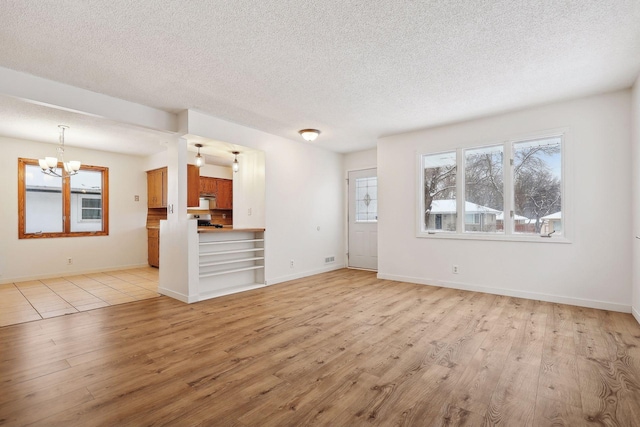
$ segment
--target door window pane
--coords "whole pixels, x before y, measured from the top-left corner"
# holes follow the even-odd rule
[[[356,201],[355,222],[377,222],[377,177],[368,177],[366,178],[357,178],[355,183]]]
[[[423,182],[423,210],[424,214],[423,229],[429,231],[456,231],[457,208],[456,193],[456,152],[442,153],[422,156]]]
[[[504,197],[503,170],[503,145],[464,150],[465,153],[465,232],[474,232],[503,233],[503,228],[498,226],[498,216],[503,210]]]
[[[555,235],[562,234],[562,144],[561,136],[530,141],[519,142],[513,144],[514,161],[513,169],[514,183],[514,231],[518,233],[547,234],[554,232]]]
[[[42,174],[40,166],[26,165],[25,170],[25,233],[33,233],[62,232],[63,228],[63,211],[62,178]],[[55,171],[61,173],[60,168]]]

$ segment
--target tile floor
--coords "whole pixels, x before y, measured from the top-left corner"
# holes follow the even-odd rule
[[[20,323],[52,317],[150,298],[158,297],[157,289],[158,283],[158,269],[150,267],[143,267],[134,269],[79,275],[4,284],[0,284],[0,327]]]

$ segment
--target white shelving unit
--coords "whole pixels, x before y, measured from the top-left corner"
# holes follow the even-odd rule
[[[204,232],[198,233],[199,238],[198,265],[198,299],[201,300],[223,295],[249,290],[264,286],[264,231],[235,230],[222,232]]]

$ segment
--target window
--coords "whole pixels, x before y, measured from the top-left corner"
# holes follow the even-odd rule
[[[71,176],[66,175],[62,178],[46,175],[42,173],[37,160],[20,158],[18,162],[19,177],[18,182],[19,226],[19,238],[36,238],[108,235],[108,167],[82,166],[78,174]],[[61,173],[60,167],[56,172]]]
[[[501,233],[503,231],[497,227],[497,214],[501,213],[503,209],[504,192],[503,175],[503,158],[504,146],[498,146],[484,147],[464,150],[465,192],[465,232]]]
[[[480,214],[465,214],[465,225],[476,225],[480,224]]]
[[[101,200],[100,195],[95,198],[90,198],[86,196],[82,196],[79,198],[80,204],[80,209],[81,215],[77,222],[92,221],[100,221],[102,217]]]
[[[560,137],[535,140],[513,143],[514,207],[515,216],[514,231],[518,233],[547,234],[554,232],[561,235],[562,209],[562,183],[561,164],[562,142]]]
[[[418,218],[418,236],[435,235],[453,237],[502,239],[543,241],[538,237],[563,237],[566,232],[563,211],[563,199],[564,187],[562,166],[564,147],[562,133],[533,139],[515,140],[489,146],[467,148],[449,152],[433,154],[423,154],[419,156],[420,174]],[[463,182],[457,179],[460,170]]]
[[[355,191],[356,191],[356,214],[355,222],[377,222],[377,177],[367,177],[365,178],[357,178]]]
[[[423,228],[428,231],[456,231],[457,221],[456,178],[456,151],[422,156],[423,184],[422,190],[423,216]]]

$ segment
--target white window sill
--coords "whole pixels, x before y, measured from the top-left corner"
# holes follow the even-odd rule
[[[507,235],[503,234],[475,233],[464,233],[442,232],[428,233],[430,232],[418,232],[416,238],[438,239],[465,240],[498,241],[523,242],[542,243],[561,243],[568,244],[573,243],[565,236],[560,236],[542,237],[539,235],[519,235],[515,234]]]

